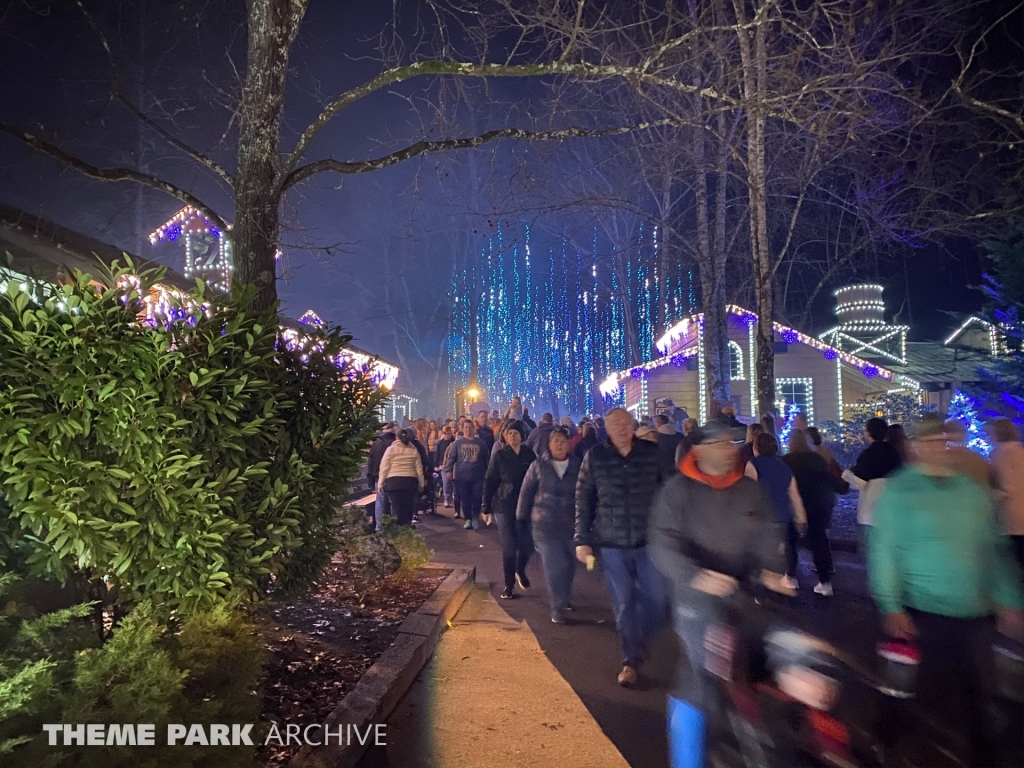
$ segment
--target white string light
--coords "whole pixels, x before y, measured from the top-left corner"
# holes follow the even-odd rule
[[[775,379],[776,390],[778,391],[783,385],[801,385],[806,387],[807,402],[805,415],[809,424],[814,424],[813,385],[813,379],[809,377],[785,377]],[[776,404],[784,406],[779,411],[786,412],[786,407],[787,402],[781,396]],[[794,398],[793,404],[797,404]]]

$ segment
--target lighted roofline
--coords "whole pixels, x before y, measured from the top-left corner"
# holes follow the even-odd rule
[[[896,373],[858,356],[850,354],[820,340],[775,321],[772,329],[779,334],[789,331],[796,333],[800,342],[822,351],[831,350],[836,353],[837,358],[854,367],[862,369],[868,366],[872,366],[877,369],[879,377],[895,381]],[[639,366],[635,366],[609,375],[605,382],[609,384],[614,376],[619,381],[636,368],[645,368],[653,363],[668,361],[676,355],[666,354],[673,342],[683,334],[674,332],[692,323],[703,322],[703,313],[696,313],[679,321],[657,341],[657,348],[667,352],[662,356]],[[727,313],[744,318],[752,317],[756,319],[756,313],[734,304],[730,304],[726,306]],[[681,354],[690,350],[684,350],[674,354]],[[904,375],[900,374],[901,378],[908,378]]]
[[[884,286],[877,284],[858,284],[856,285],[844,286],[835,290],[833,293],[833,297],[837,297],[842,293],[849,291],[860,289],[876,289],[880,291],[884,291]]]

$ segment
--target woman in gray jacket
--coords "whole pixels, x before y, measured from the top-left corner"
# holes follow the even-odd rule
[[[554,623],[565,624],[564,611],[572,610],[570,600],[576,562],[574,540],[575,514],[575,490],[581,464],[579,457],[569,455],[569,436],[561,429],[555,429],[548,438],[548,451],[531,464],[524,479],[517,506],[517,520],[531,521],[535,547],[541,554],[551,609],[551,618]]]

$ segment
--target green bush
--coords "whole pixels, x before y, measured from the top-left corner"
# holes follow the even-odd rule
[[[12,281],[0,299],[0,345],[5,373],[0,385],[0,485],[11,513],[0,518],[0,565],[32,574],[92,581],[94,593],[128,606],[150,597],[164,610],[196,611],[239,590],[258,596],[274,589],[293,593],[305,588],[327,562],[338,544],[330,527],[334,503],[354,477],[377,422],[376,409],[383,395],[365,377],[344,375],[335,360],[349,339],[336,330],[318,333],[303,350],[289,350],[283,345],[274,312],[255,315],[245,311],[249,294],[201,311],[203,287],[176,308],[177,322],[158,324],[138,322],[151,286],[160,272],[140,274],[136,288],[103,289],[82,273],[36,302]],[[107,277],[108,285],[125,284],[131,263]]]
[[[400,557],[401,563],[397,571],[393,574],[393,578],[401,580],[412,578],[427,563],[432,559],[434,553],[427,546],[423,537],[417,533],[409,526],[404,526],[396,524],[391,516],[384,516],[384,522],[380,535],[392,544]]]
[[[58,765],[62,768],[179,768],[229,766],[255,766],[255,747],[169,747],[163,744],[168,723],[258,723],[261,709],[261,678],[265,655],[255,627],[240,609],[222,603],[208,611],[194,612],[175,633],[160,623],[158,614],[149,603],[142,603],[119,623],[103,647],[83,649],[71,658],[68,682],[58,687],[49,680],[35,710],[21,706],[12,747],[2,764],[16,766]],[[120,746],[49,746],[41,730],[42,722],[121,724],[155,724],[156,745],[152,747]]]

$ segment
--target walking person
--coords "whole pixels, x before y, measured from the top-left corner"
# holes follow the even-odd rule
[[[676,465],[675,457],[677,448],[684,438],[683,434],[677,429],[677,425],[670,422],[668,414],[657,414],[654,418],[657,442],[666,462]]]
[[[476,431],[477,436],[483,441],[486,446],[488,457],[495,440],[495,436],[493,426],[489,424],[488,412],[485,410],[479,410],[475,423]]]
[[[843,472],[842,478],[858,491],[857,519],[861,549],[866,550],[873,518],[873,508],[875,501],[884,490],[886,478],[900,468],[903,462],[896,448],[886,440],[889,427],[885,420],[876,417],[868,420],[865,425],[865,437],[869,446],[859,455],[855,466]]]
[[[389,498],[398,525],[411,525],[416,506],[417,495],[425,486],[425,482],[421,452],[414,444],[410,436],[410,430],[400,430],[396,439],[386,450],[382,459],[380,469],[380,483]]]
[[[844,495],[848,493],[850,489],[849,483],[842,478],[843,471],[831,450],[823,444],[823,440],[818,428],[809,426],[806,432],[812,443],[812,450],[824,459],[830,471],[837,481],[836,487],[839,494]]]
[[[740,448],[740,466],[745,468],[747,464],[754,458],[754,448],[753,444],[757,436],[765,431],[763,426],[759,423],[753,423],[747,426],[745,436],[745,442]]]
[[[468,420],[463,423],[463,434],[449,447],[445,467],[451,474],[456,487],[457,498],[456,503],[465,518],[464,529],[477,528],[483,489],[484,478],[488,464],[488,450],[486,444],[477,435],[477,428],[473,421]]]
[[[598,443],[595,426],[590,422],[582,426],[579,439],[572,447],[572,454],[581,460],[592,447]]]
[[[754,458],[746,465],[745,475],[758,482],[771,503],[777,519],[782,525],[786,533],[786,552],[787,568],[781,584],[787,589],[795,590],[800,587],[796,579],[797,567],[797,546],[800,536],[807,528],[807,518],[793,472],[779,456],[780,447],[775,435],[763,433],[754,438]]]
[[[445,468],[445,459],[448,448],[455,442],[451,426],[446,424],[442,430],[440,439],[436,442],[434,453],[434,465],[441,477],[442,483],[443,503],[445,508],[451,508],[453,503],[454,486],[451,475]]]
[[[557,624],[565,623],[565,613],[572,610],[571,595],[576,565],[574,546],[575,512],[575,492],[582,460],[568,452],[569,440],[562,430],[554,430],[549,437],[548,450],[530,466],[522,485],[517,507],[517,519],[530,523],[534,543],[541,556],[549,600],[551,621]]]
[[[504,415],[504,420],[509,421],[521,421],[523,417],[523,407],[521,398],[515,395],[512,399],[510,404]]]
[[[884,630],[889,636],[916,641],[922,657],[918,683],[921,704],[931,708],[954,707],[966,728],[969,748],[968,766],[990,766],[996,764],[994,722],[989,712],[988,687],[993,659],[989,634],[991,613],[997,613],[999,630],[1019,641],[1024,633],[1024,598],[1020,572],[994,522],[990,497],[984,489],[954,466],[947,450],[945,428],[940,418],[929,413],[911,431],[914,461],[889,477],[873,511],[874,527],[868,540],[868,573],[871,592],[883,615]]]
[[[529,521],[519,521],[517,517],[517,504],[524,479],[530,466],[536,460],[536,454],[528,447],[523,444],[523,429],[520,422],[514,421],[507,424],[502,435],[505,447],[490,459],[484,482],[482,514],[493,514],[498,527],[502,551],[504,588],[500,595],[502,599],[514,598],[516,583],[523,590],[529,589],[530,582],[525,570],[533,551],[533,544],[530,532]]]
[[[1013,553],[1020,567],[1024,570],[1024,446],[1022,446],[1020,432],[1011,420],[1001,417],[988,425],[988,432],[994,443],[991,456],[997,487],[997,494],[1000,504],[1002,530],[1009,537]]]
[[[396,439],[396,425],[390,421],[384,425],[383,429],[369,449],[367,465],[367,477],[372,484],[376,492],[374,511],[374,518],[375,530],[381,530],[383,516],[390,513],[390,504],[386,493],[381,485],[379,476],[381,462],[386,451]]]
[[[709,624],[723,614],[723,599],[728,597],[744,582],[758,580],[773,590],[790,594],[782,585],[781,573],[787,564],[781,554],[783,533],[769,502],[757,483],[744,476],[733,437],[737,432],[713,420],[694,432],[693,448],[684,458],[679,472],[665,484],[656,497],[651,514],[649,533],[650,556],[670,586],[673,626],[686,652],[680,654],[675,679],[667,705],[670,761],[673,768],[705,768],[706,720],[716,701],[701,671],[705,660],[705,635]]]
[[[638,671],[643,661],[645,645],[662,625],[666,606],[666,588],[663,578],[651,562],[647,548],[647,524],[653,498],[660,484],[673,473],[672,467],[666,467],[656,444],[636,439],[633,433],[633,418],[625,409],[615,408],[608,413],[606,423],[610,439],[591,448],[582,461],[576,491],[575,545],[577,559],[584,563],[597,554],[601,562],[614,612],[622,650],[622,668],[618,676],[619,685],[629,686],[639,681]]]
[[[669,422],[677,432],[682,432],[682,424],[689,416],[685,409],[677,407],[672,399],[665,399],[664,404]]]
[[[525,443],[535,454],[545,452],[550,434],[555,428],[553,416],[549,411],[542,415],[541,421],[535,429],[531,431]]]
[[[832,576],[834,572],[832,554],[827,533],[835,504],[835,496],[844,481],[835,477],[824,458],[812,450],[806,431],[793,430],[790,435],[787,454],[782,459],[792,471],[807,518],[807,536],[819,582],[814,588],[814,593],[827,597],[833,596]]]

